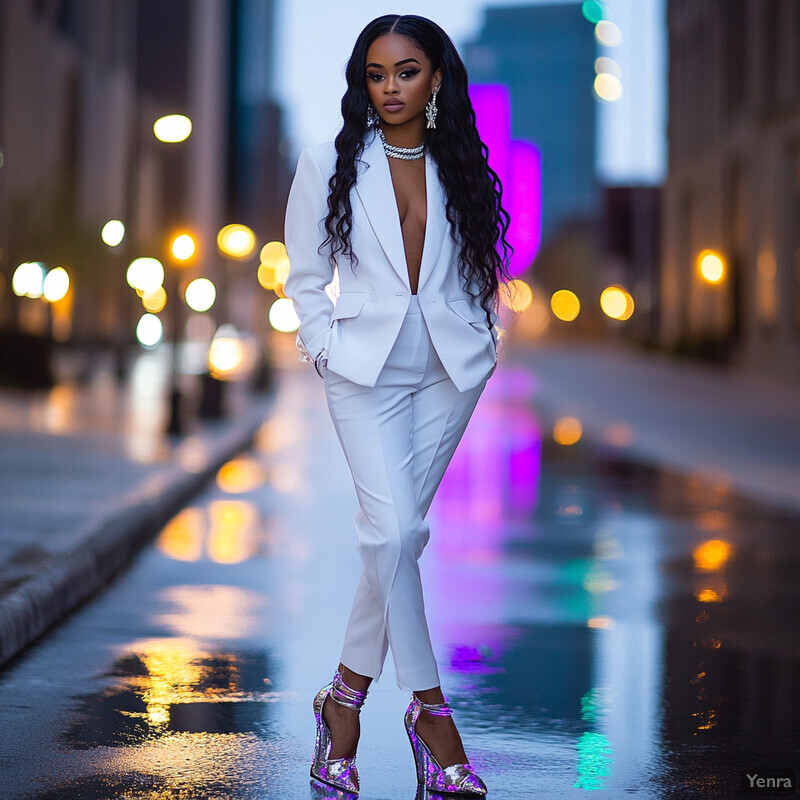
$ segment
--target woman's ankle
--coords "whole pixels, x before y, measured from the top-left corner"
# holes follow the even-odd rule
[[[366,693],[372,682],[372,678],[355,673],[347,667],[340,663],[339,669],[342,679],[346,686],[360,693]]]
[[[423,703],[433,705],[439,705],[445,703],[445,699],[440,686],[429,689],[420,691],[414,691],[413,693],[418,700]]]

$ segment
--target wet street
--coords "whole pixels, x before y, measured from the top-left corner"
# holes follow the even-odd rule
[[[603,797],[614,798],[732,798],[743,796],[743,775],[769,769],[800,771],[800,517],[738,496],[726,485],[632,461],[628,450],[591,441],[557,409],[537,407],[531,373],[508,365],[491,379],[430,512],[431,541],[422,560],[428,615],[443,677],[469,755],[495,799]],[[208,491],[173,519],[123,576],[0,674],[0,797],[17,800],[131,798],[190,800],[336,797],[310,785],[308,773],[314,738],[312,697],[332,677],[359,569],[351,520],[356,496],[326,409],[322,384],[311,370],[284,371],[272,417],[266,421],[253,451],[225,465]],[[412,800],[416,790],[413,760],[401,719],[409,698],[395,687],[391,662],[362,712],[362,738],[358,757],[363,800]]]

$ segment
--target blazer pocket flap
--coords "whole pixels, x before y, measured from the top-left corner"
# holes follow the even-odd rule
[[[447,302],[451,309],[463,319],[470,323],[482,323],[486,328],[486,315],[482,308],[476,306],[468,300],[464,298],[450,299]]]
[[[356,317],[361,311],[366,302],[371,296],[372,292],[344,292],[339,295],[331,317],[332,322],[339,319]]]

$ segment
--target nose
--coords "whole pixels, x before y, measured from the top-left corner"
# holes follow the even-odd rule
[[[384,90],[386,94],[396,94],[399,90],[397,86],[395,78],[389,77],[385,83],[385,87]]]

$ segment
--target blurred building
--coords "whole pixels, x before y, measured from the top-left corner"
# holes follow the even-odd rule
[[[671,347],[725,359],[780,377],[800,378],[800,71],[800,4],[794,0],[751,2],[747,0],[670,0],[668,7],[669,45],[669,172],[664,192],[661,300],[661,338]],[[721,257],[723,272],[717,283],[703,277],[698,267],[699,258],[707,249]]]
[[[602,188],[602,266],[598,293],[608,285],[620,284],[630,291],[635,304],[635,313],[625,325],[626,335],[639,341],[654,345],[658,340],[658,289],[660,281],[661,213],[661,187],[643,186],[607,186]]]
[[[512,138],[532,141],[540,149],[542,161],[542,235],[546,242],[566,220],[597,217],[598,192],[595,180],[595,128],[596,104],[592,90],[596,49],[593,25],[582,15],[580,3],[487,9],[483,28],[478,39],[463,50],[471,84],[504,84],[510,89],[512,112]]]
[[[189,230],[197,241],[197,256],[191,270],[213,277],[229,270],[217,252],[216,231],[233,220],[248,222],[262,241],[280,231],[287,182],[278,154],[282,114],[270,97],[274,7],[269,0],[28,0],[0,4],[0,326],[39,333],[50,324],[45,304],[12,295],[10,278],[19,262],[36,261],[67,267],[73,281],[72,307],[65,337],[100,340],[116,337],[121,318],[143,312],[125,293],[125,267],[136,256],[153,256],[167,262],[166,244],[172,230]],[[151,126],[159,116],[181,113],[192,119],[192,135],[180,144],[157,142]],[[113,217],[124,221],[128,230],[124,243],[113,251],[100,242],[102,224]]]

